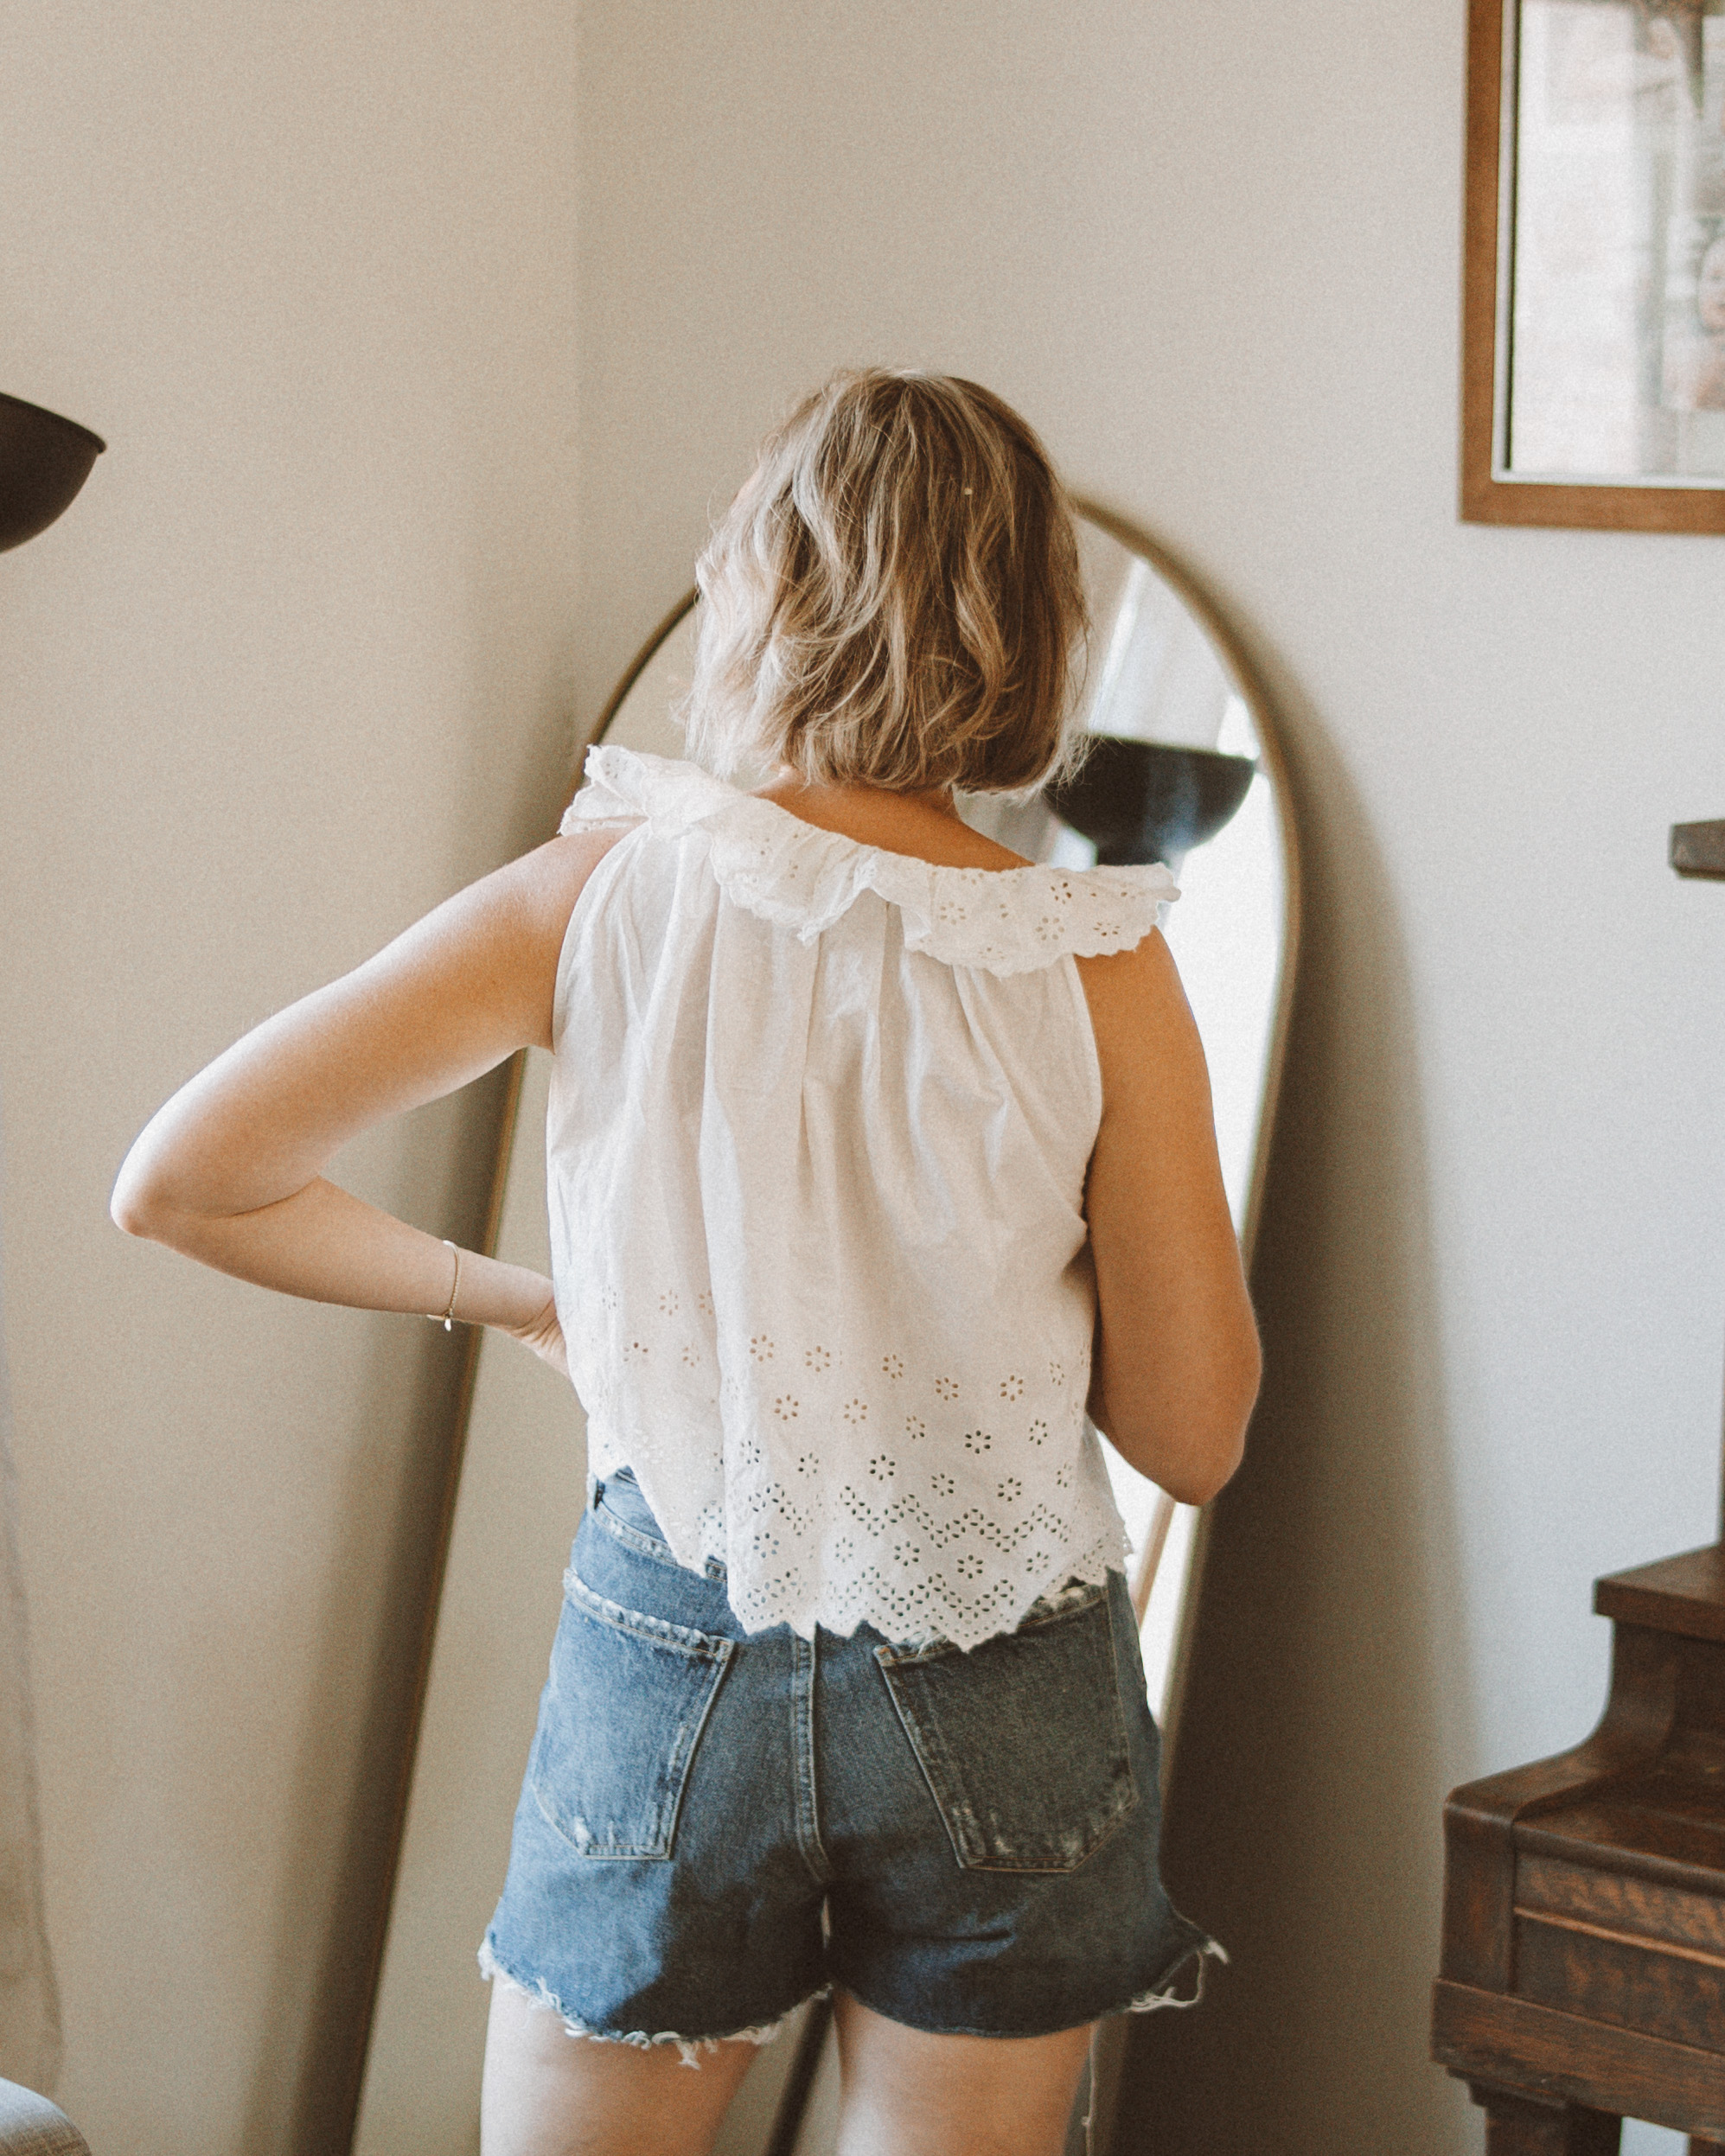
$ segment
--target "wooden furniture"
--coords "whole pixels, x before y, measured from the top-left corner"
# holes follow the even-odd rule
[[[1594,1606],[1615,1625],[1610,1694],[1598,1728],[1575,1750],[1457,1789],[1445,1805],[1446,1881],[1441,1974],[1434,1996],[1433,2057],[1468,2085],[1485,2113],[1487,2156],[1607,2156],[1619,2148],[1621,2118],[1648,2120],[1690,2134],[1691,2156],[1725,2156],[1725,1544],[1599,1580]]]

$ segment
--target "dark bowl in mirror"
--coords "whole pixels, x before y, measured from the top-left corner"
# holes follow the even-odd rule
[[[1096,845],[1098,865],[1128,865],[1163,862],[1212,838],[1238,809],[1257,770],[1256,759],[1211,750],[1111,736],[1096,737],[1076,778],[1048,787],[1045,799],[1060,819]]]
[[[0,552],[19,545],[52,525],[75,497],[105,444],[98,436],[67,418],[19,399],[0,392]]]

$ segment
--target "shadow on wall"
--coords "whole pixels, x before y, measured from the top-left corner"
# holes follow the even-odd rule
[[[250,2151],[291,2150],[297,2156],[346,2156],[358,2096],[363,2027],[391,1885],[417,1673],[427,1611],[437,1591],[438,1531],[457,1433],[459,1374],[465,1355],[441,1330],[426,1325],[397,1351],[377,1354],[371,1387],[377,1449],[355,1451],[348,1464],[339,1554],[318,1636],[324,1643],[299,1758],[297,1843],[288,1875],[297,1888],[278,1912],[269,2013],[242,2146]],[[445,1164],[438,1217],[470,1247],[482,1239],[505,1099],[507,1065],[425,1114],[417,1186],[434,1187]],[[341,1776],[330,1734],[358,1723],[351,1775]],[[379,1612],[367,1636],[347,1615],[368,1605]]]
[[[1211,1968],[1204,2006],[1134,2024],[1122,2094],[1121,2150],[1180,2156],[1264,2147],[1284,2156],[1380,2156],[1386,2148],[1456,2156],[1479,2145],[1465,2094],[1426,2061],[1428,2002],[1439,1946],[1444,1761],[1470,1757],[1459,1573],[1434,1296],[1424,1129],[1409,983],[1389,885],[1359,803],[1298,691],[1265,667],[1287,739],[1307,871],[1305,948],[1254,1282],[1266,1352],[1266,1383],[1242,1470],[1217,1503],[1166,1834],[1165,1870],[1174,1901],[1225,1942],[1232,1965]]]
[[[347,2156],[363,2075],[363,2032],[387,1918],[413,1735],[414,1691],[429,1615],[441,1588],[439,1534],[454,1456],[467,1337],[458,1332],[454,1352],[441,1329],[425,1327],[375,1354],[369,1389],[378,1446],[351,1458],[340,1551],[320,1637],[325,1643],[299,1763],[297,1845],[289,1874],[300,1890],[278,1914],[270,2013],[243,2145],[248,2152],[292,2151],[295,2156]],[[482,1241],[508,1094],[508,1063],[417,1115],[408,1186],[428,1193],[425,1213],[469,1248]],[[546,841],[577,781],[566,675],[561,667],[539,683],[527,743],[509,742],[514,772],[504,848],[509,858]],[[502,660],[482,640],[502,635],[507,610],[475,604],[476,679],[507,678]],[[351,1776],[333,1774],[330,1732],[358,1723]],[[471,777],[476,789],[496,786],[500,762],[482,749]],[[347,1615],[358,1606],[379,1611],[371,1632],[362,1636]]]

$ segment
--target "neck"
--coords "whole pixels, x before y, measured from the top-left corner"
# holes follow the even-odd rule
[[[877,848],[925,860],[932,864],[968,868],[1004,869],[1027,865],[1021,857],[970,828],[960,816],[951,787],[898,790],[855,783],[808,783],[791,769],[784,769],[770,783],[757,789],[757,795],[812,826]]]
[[[795,805],[807,811],[828,807],[836,810],[864,808],[884,809],[898,805],[960,820],[951,785],[919,789],[891,789],[859,781],[813,781],[803,779],[792,767],[783,766],[772,781],[757,789],[763,795],[784,806]]]

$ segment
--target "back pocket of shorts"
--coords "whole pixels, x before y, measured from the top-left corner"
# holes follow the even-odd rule
[[[527,1774],[536,1802],[547,1822],[584,1856],[597,1859],[665,1859],[670,1855],[687,1775],[735,1643],[623,1608],[595,1593],[572,1571],[565,1577],[565,1596]]]
[[[917,1651],[881,1646],[874,1652],[962,1867],[1020,1872],[1068,1872],[1084,1863],[1137,1801],[1119,1691],[1108,1590],[1099,1586],[1088,1597],[965,1653],[949,1646]]]

